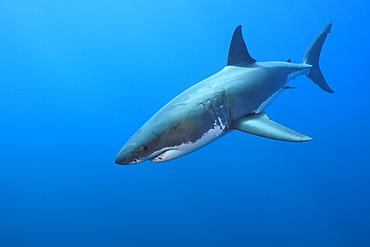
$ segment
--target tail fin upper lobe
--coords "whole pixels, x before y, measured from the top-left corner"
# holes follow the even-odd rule
[[[312,42],[308,48],[303,59],[303,63],[306,64],[312,65],[312,67],[309,72],[308,71],[307,77],[323,90],[330,93],[334,93],[334,91],[328,86],[322,73],[319,66],[319,59],[321,51],[323,44],[326,39],[328,33],[330,33],[332,23],[329,23],[323,30]]]

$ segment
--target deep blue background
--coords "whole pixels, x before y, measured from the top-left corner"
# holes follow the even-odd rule
[[[0,2],[0,246],[370,246],[370,218],[369,83],[369,1],[292,1],[117,1],[70,1],[13,0]],[[271,119],[314,138],[308,143],[289,143],[270,140],[235,131],[199,151],[170,162],[158,164],[147,162],[132,166],[120,166],[113,163],[116,154],[136,130],[167,102],[187,88],[223,68],[233,30],[239,24],[243,25],[243,34],[251,55],[259,61],[274,60],[300,62],[309,43],[332,20],[333,28],[323,48],[320,65],[328,83],[337,93],[327,94],[302,75],[290,84],[299,88],[282,93],[266,111]]]

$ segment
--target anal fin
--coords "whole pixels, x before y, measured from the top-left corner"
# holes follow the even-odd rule
[[[244,117],[233,123],[232,124],[232,128],[245,132],[263,137],[284,141],[295,142],[303,142],[308,141],[313,139],[308,136],[299,133],[286,127],[279,124],[273,121],[268,118],[265,112],[259,112],[261,113],[251,115]]]

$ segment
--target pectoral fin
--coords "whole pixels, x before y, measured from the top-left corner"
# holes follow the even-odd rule
[[[312,138],[308,136],[299,133],[286,127],[279,124],[269,119],[265,113],[266,112],[261,112],[261,113],[250,115],[242,118],[232,124],[233,128],[241,131],[260,136],[264,137],[283,141],[296,142],[302,142],[312,140]]]

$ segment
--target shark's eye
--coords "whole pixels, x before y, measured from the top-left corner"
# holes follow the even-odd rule
[[[147,151],[149,149],[148,146],[144,145],[143,148],[144,151]]]

